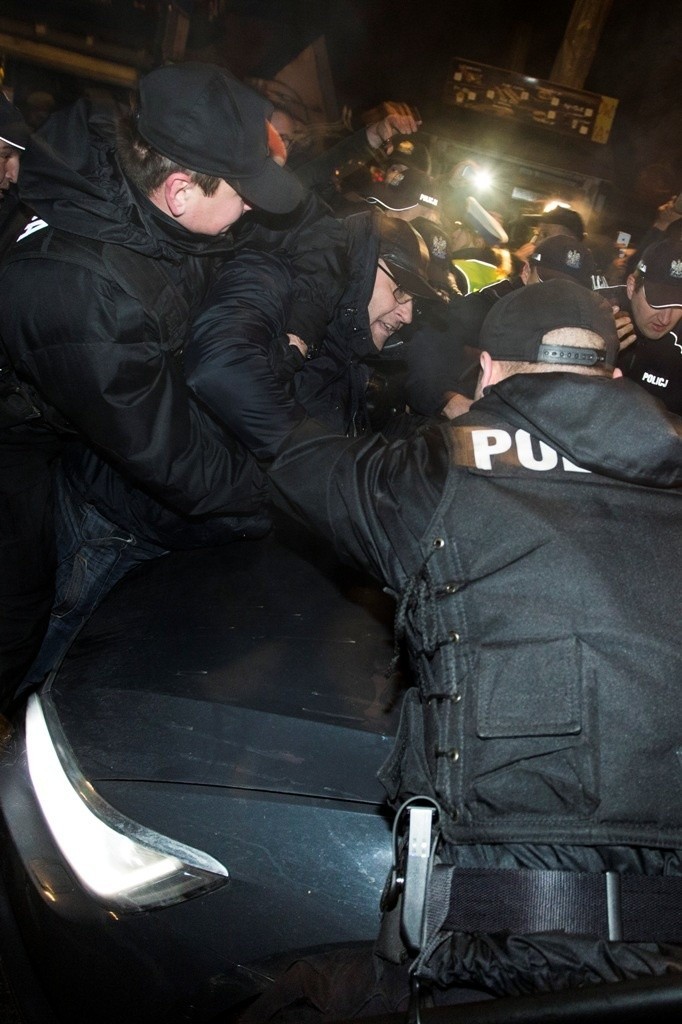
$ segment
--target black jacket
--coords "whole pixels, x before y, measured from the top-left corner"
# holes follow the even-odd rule
[[[343,555],[371,569],[398,598],[397,627],[404,634],[417,685],[405,695],[399,735],[381,777],[394,804],[416,793],[437,798],[446,842],[440,857],[463,869],[535,869],[682,876],[682,831],[680,583],[682,579],[682,422],[630,381],[552,373],[514,376],[493,387],[464,417],[399,443],[331,438],[310,423],[298,428],[270,470],[275,502],[325,534]],[[499,995],[657,974],[682,961],[681,947],[610,942],[556,933],[526,935],[453,932],[431,947],[421,974],[440,985],[472,984]]]
[[[339,433],[352,435],[362,433],[368,428],[367,387],[372,372],[367,360],[382,360],[371,336],[368,312],[368,306],[373,292],[377,269],[379,238],[375,225],[380,214],[368,210],[343,219],[347,232],[348,276],[346,287],[326,332],[318,354],[306,363],[294,379],[295,397],[310,416],[317,418]]]
[[[259,506],[263,484],[260,470],[242,446],[216,432],[215,426],[187,389],[176,355],[178,331],[171,342],[160,321],[167,311],[156,307],[153,294],[143,301],[116,274],[115,262],[128,257],[149,261],[177,294],[179,308],[190,309],[203,296],[215,261],[230,252],[230,241],[193,235],[179,228],[131,188],[118,167],[113,144],[112,113],[95,109],[82,101],[54,116],[33,136],[22,159],[21,195],[41,219],[14,247],[0,276],[0,320],[5,351],[19,378],[29,384],[48,421],[62,425],[109,465],[172,509],[184,515],[245,514]],[[89,246],[93,254],[91,266],[81,251]]]
[[[328,206],[314,194],[308,193],[305,199],[293,213],[279,216],[252,210],[234,226],[236,252],[257,250],[264,253],[282,253],[291,271],[290,302],[284,330],[303,339],[312,351],[318,345],[345,287],[347,270],[346,235],[343,224],[333,216]]]
[[[419,689],[406,702],[405,732],[384,775],[393,800],[421,791],[437,795],[449,813],[446,833],[457,842],[614,843],[682,847],[682,790],[677,750],[682,729],[679,587],[682,576],[682,532],[678,529],[682,495],[682,420],[668,415],[633,383],[567,374],[519,375],[502,382],[452,425],[428,427],[415,439],[389,445],[376,438],[355,441],[305,436],[306,426],[294,434],[270,471],[277,501],[331,537],[342,553],[369,567],[397,595]],[[445,755],[455,748],[461,753],[457,763]],[[460,695],[457,707],[447,698]]]
[[[184,352],[184,364],[188,384],[215,417],[259,459],[271,459],[287,435],[306,414],[291,393],[290,378],[305,362],[298,349],[290,345],[284,331],[289,316],[291,271],[288,260],[276,254],[241,251],[236,258],[224,265],[192,323]]]

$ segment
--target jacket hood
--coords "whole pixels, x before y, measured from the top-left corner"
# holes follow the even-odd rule
[[[378,355],[378,351],[371,337],[369,326],[368,306],[373,293],[379,249],[379,238],[374,226],[374,219],[377,215],[374,211],[368,210],[344,218],[347,236],[347,249],[349,260],[348,270],[349,274],[347,286],[339,303],[339,309],[343,311],[344,332],[354,355],[361,359]]]
[[[230,240],[191,234],[165,215],[131,185],[121,171],[115,154],[115,130],[117,111],[113,104],[94,104],[84,99],[57,112],[32,136],[22,157],[20,192],[22,200],[52,227],[80,236],[124,246],[146,255],[175,260],[183,253],[217,252],[231,247]]]
[[[507,378],[493,387],[471,408],[475,411],[489,413],[529,432],[578,465],[605,476],[639,485],[666,488],[682,486],[682,418],[668,412],[661,403],[631,380],[563,373],[521,374]]]

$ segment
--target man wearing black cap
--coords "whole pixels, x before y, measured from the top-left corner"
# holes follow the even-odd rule
[[[50,475],[56,460],[66,450],[83,449],[91,459],[91,477],[79,480],[80,497],[93,511],[92,535],[97,543],[108,538],[114,563],[125,561],[124,552],[144,551],[144,537],[119,529],[112,515],[120,505],[118,490],[128,481],[181,517],[220,517],[227,537],[263,527],[257,512],[264,488],[260,470],[244,449],[220,431],[188,392],[177,357],[192,307],[201,300],[216,260],[231,254],[230,227],[252,205],[279,214],[295,209],[303,195],[299,182],[271,159],[266,124],[271,105],[219,66],[190,63],[159,68],[141,79],[136,109],[117,120],[112,111],[81,102],[54,115],[33,137],[22,160],[22,197],[37,214],[9,253],[0,281],[0,312],[6,381],[3,411],[3,533],[0,582],[0,700],[6,700],[38,648],[52,599],[56,558]],[[118,568],[90,561],[87,571],[104,583]],[[269,289],[259,281],[253,288],[262,304],[269,302]]]
[[[440,299],[428,282],[429,254],[423,239],[409,224],[370,210],[345,218],[348,281],[313,359],[304,360],[289,382],[277,386],[262,349],[236,344],[225,333],[224,324],[230,298],[219,281],[197,314],[183,355],[189,385],[195,388],[220,421],[237,433],[260,459],[271,459],[284,439],[305,414],[316,417],[339,433],[356,435],[370,428],[369,400],[383,393],[382,369],[391,362],[388,352],[396,343],[396,336],[412,319],[415,301]]]
[[[555,278],[571,280],[591,289],[596,269],[592,253],[586,245],[566,235],[556,235],[548,238],[535,247],[534,252],[529,256],[527,284],[541,283]]]
[[[383,180],[369,184],[362,192],[367,203],[374,204],[390,216],[408,221],[420,234],[426,243],[430,253],[429,279],[434,288],[447,298],[459,292],[451,263],[451,256],[446,231],[441,220],[441,202],[435,180],[429,175],[417,168],[397,165],[388,170]]]
[[[615,305],[621,348],[618,364],[624,375],[636,381],[678,415],[682,414],[682,334],[678,329],[682,314],[682,243],[671,239],[654,243],[643,252],[633,273],[627,276],[625,285],[610,287],[599,292]]]
[[[582,218],[578,212],[564,206],[558,205],[536,217],[534,229],[530,240],[514,252],[518,260],[523,261],[528,259],[537,245],[550,238],[564,235],[581,242],[585,239],[585,226]]]
[[[397,635],[405,642],[415,682],[405,699],[399,735],[381,776],[394,808],[414,798],[415,810],[403,809],[396,830],[411,832],[385,893],[381,956],[397,964],[412,961],[413,977],[459,999],[557,990],[682,971],[682,841],[679,589],[682,576],[682,532],[680,528],[682,422],[614,368],[619,343],[610,306],[594,292],[568,281],[554,280],[500,298],[484,322],[478,399],[465,416],[390,445],[375,437],[353,441],[330,437],[309,421],[296,430],[269,471],[276,503],[327,536],[340,552],[372,570],[397,598]],[[424,900],[429,902],[428,927],[422,931]]]

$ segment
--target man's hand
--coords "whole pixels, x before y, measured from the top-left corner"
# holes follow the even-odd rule
[[[290,381],[293,377],[304,365],[308,347],[301,338],[293,334],[282,334],[273,339],[269,355],[269,362],[276,380],[286,383]]]
[[[657,216],[654,222],[653,226],[664,232],[671,223],[679,220],[682,215],[675,210],[675,204],[677,197],[675,196],[657,208]]]
[[[457,392],[450,392],[448,395],[448,400],[442,410],[442,415],[451,420],[468,412],[470,407],[473,403],[473,400]]]
[[[416,133],[419,129],[422,123],[417,110],[406,104],[389,102],[385,102],[381,107],[387,112],[383,118],[368,125],[366,129],[366,135],[368,143],[373,149],[382,149],[388,156],[393,150],[391,139],[397,134],[406,135]]]
[[[307,358],[308,346],[299,336],[288,332],[287,336],[289,340],[289,344],[299,349],[304,358]]]
[[[619,348],[621,352],[635,342],[637,337],[630,314],[625,311],[621,311],[618,306],[613,306],[613,310],[619,342]]]

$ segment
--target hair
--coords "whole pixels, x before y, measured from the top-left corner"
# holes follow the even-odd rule
[[[636,269],[631,273],[634,278],[634,291],[638,291],[642,289],[645,283],[645,275],[638,269]]]
[[[188,174],[192,182],[198,185],[206,196],[214,195],[218,188],[222,178],[194,171],[179,164],[155,150],[140,134],[137,128],[135,110],[131,110],[120,117],[117,124],[117,151],[122,168],[127,178],[147,196],[159,189],[170,175],[179,171]]]
[[[567,365],[554,363],[495,360],[496,364],[500,367],[505,378],[518,374],[538,373],[561,372],[561,371],[594,376],[612,376],[612,368],[605,367],[604,365],[594,366]]]

